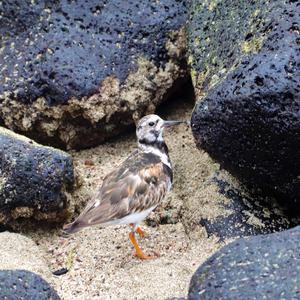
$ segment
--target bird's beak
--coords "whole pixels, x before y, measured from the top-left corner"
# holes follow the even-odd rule
[[[164,121],[163,126],[165,128],[171,127],[176,125],[183,124],[188,124],[187,121]]]

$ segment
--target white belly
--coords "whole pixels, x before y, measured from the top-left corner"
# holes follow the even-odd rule
[[[101,224],[105,226],[108,225],[114,225],[133,224],[138,224],[148,216],[156,207],[157,206],[154,206],[142,212],[138,212],[134,213],[122,218],[123,219],[114,220],[107,222],[103,224]]]

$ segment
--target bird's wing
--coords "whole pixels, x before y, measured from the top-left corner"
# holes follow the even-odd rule
[[[100,189],[93,199],[90,201],[85,209],[76,220],[75,223],[82,227],[104,223],[120,219],[132,213],[139,212],[157,205],[167,192],[171,184],[171,178],[168,173],[170,170],[166,171],[165,167],[161,161],[152,157],[146,157],[145,154],[131,157],[125,161],[121,167],[106,176]]]

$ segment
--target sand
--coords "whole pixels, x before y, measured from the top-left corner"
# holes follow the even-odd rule
[[[165,133],[165,135],[174,169],[174,184],[173,189],[164,203],[153,212],[143,227],[148,236],[139,240],[141,246],[147,254],[156,255],[156,259],[145,261],[141,261],[133,256],[133,248],[128,239],[129,228],[125,226],[118,226],[102,228],[98,227],[88,228],[68,238],[62,237],[60,230],[40,230],[24,234],[33,238],[38,245],[50,269],[55,270],[67,266],[71,268],[67,274],[60,276],[50,276],[46,278],[54,287],[62,299],[171,299],[186,298],[191,276],[200,265],[211,255],[222,246],[214,237],[208,238],[205,229],[199,225],[199,218],[203,210],[213,215],[216,208],[210,206],[210,197],[221,197],[209,184],[210,179],[218,167],[204,152],[198,150],[195,146],[190,129],[184,124],[175,129]],[[73,197],[75,203],[74,207],[76,215],[101,183],[104,176],[125,159],[136,146],[135,135],[133,131],[126,136],[121,137],[95,148],[72,153],[77,174],[82,178],[79,180],[80,188]],[[167,119],[189,120],[192,111],[193,103],[183,99],[165,107],[164,111],[160,111],[161,115]]]
[[[0,233],[0,270],[18,270],[23,269],[40,275],[46,278],[50,278],[51,274],[50,270],[46,267],[45,260],[43,256],[43,251],[40,250],[33,240],[20,234],[5,231]]]

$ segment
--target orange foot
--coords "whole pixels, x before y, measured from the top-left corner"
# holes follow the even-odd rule
[[[135,252],[133,255],[138,258],[142,260],[148,260],[157,258],[158,257],[154,256],[147,255],[142,252]]]
[[[135,251],[134,256],[140,258],[138,259],[147,260],[156,258],[156,256],[151,256],[145,255],[139,246],[135,237],[134,231],[129,233],[129,238],[134,247],[136,252]]]

